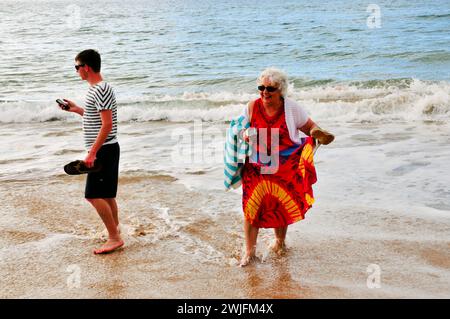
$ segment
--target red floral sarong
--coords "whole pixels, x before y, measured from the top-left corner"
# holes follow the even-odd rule
[[[265,134],[261,128],[267,128],[267,139],[262,143],[252,143],[253,154],[251,158],[247,158],[242,173],[243,197],[243,209],[245,218],[255,227],[262,228],[274,228],[283,227],[303,219],[306,212],[312,205],[314,201],[312,186],[317,180],[313,159],[314,140],[310,137],[302,138],[303,144],[296,144],[291,141],[285,119],[284,108],[276,115],[269,117],[264,110],[261,98],[254,103],[252,118],[250,126],[257,129],[258,135]],[[274,162],[278,162],[274,173],[262,174],[269,166],[274,166]],[[279,143],[272,146],[271,135],[276,134],[278,128]],[[271,160],[267,161],[269,156]]]

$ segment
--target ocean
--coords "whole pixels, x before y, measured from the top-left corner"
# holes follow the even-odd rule
[[[450,192],[449,187],[450,153],[450,2],[446,1],[333,1],[329,3],[306,1],[143,1],[0,1],[0,250],[1,298],[93,297],[201,298],[450,297]],[[289,96],[299,102],[319,125],[337,135],[334,143],[320,148],[314,157],[319,180],[314,186],[316,202],[304,220],[291,226],[287,238],[289,250],[286,256],[271,256],[267,247],[273,237],[271,230],[261,230],[258,251],[261,262],[245,271],[237,266],[243,247],[241,189],[225,192],[223,185],[223,145],[229,121],[240,114],[248,101],[258,98],[256,79],[261,71],[271,65],[285,70],[289,77]],[[89,86],[80,80],[74,68],[74,55],[86,48],[98,49],[102,56],[102,75],[116,90],[121,151],[118,201],[126,243],[125,249],[110,256],[93,256],[88,248],[100,244],[102,225],[96,213],[83,199],[84,178],[65,175],[62,167],[69,161],[85,158],[80,117],[60,111],[55,102],[57,98],[71,99],[82,105]],[[366,271],[371,264],[381,267],[381,288],[369,289]],[[69,286],[70,269],[80,270],[79,286]]]

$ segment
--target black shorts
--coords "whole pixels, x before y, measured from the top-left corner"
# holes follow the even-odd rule
[[[119,143],[111,144],[103,145],[97,153],[96,157],[98,158],[95,160],[100,162],[102,166],[101,171],[94,173],[88,173],[87,176],[85,191],[85,199],[104,198],[115,198],[117,193],[120,151]]]

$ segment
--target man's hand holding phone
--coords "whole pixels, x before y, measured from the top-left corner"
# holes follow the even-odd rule
[[[76,104],[73,102],[69,100],[65,99],[57,99],[56,101],[60,108],[63,110],[71,112],[76,112]]]
[[[70,105],[66,101],[61,99],[57,99],[56,101],[59,106],[62,110],[69,111],[70,109]]]

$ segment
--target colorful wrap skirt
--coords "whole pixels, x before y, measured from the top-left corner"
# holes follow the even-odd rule
[[[242,172],[243,198],[243,210],[245,218],[252,226],[260,228],[276,228],[283,227],[303,219],[306,213],[314,202],[312,186],[317,180],[313,158],[314,140],[310,137],[303,138],[303,144],[294,144],[290,139],[283,115],[278,126],[274,123],[279,132],[279,146],[272,148],[272,158],[277,158],[277,165],[273,165],[273,160],[268,164],[262,164],[258,156],[251,158],[247,157]],[[257,119],[252,120],[253,127],[267,124],[258,120],[258,110],[252,116]],[[261,155],[261,148],[255,147],[254,152]],[[267,169],[269,165],[276,168],[272,171]]]

